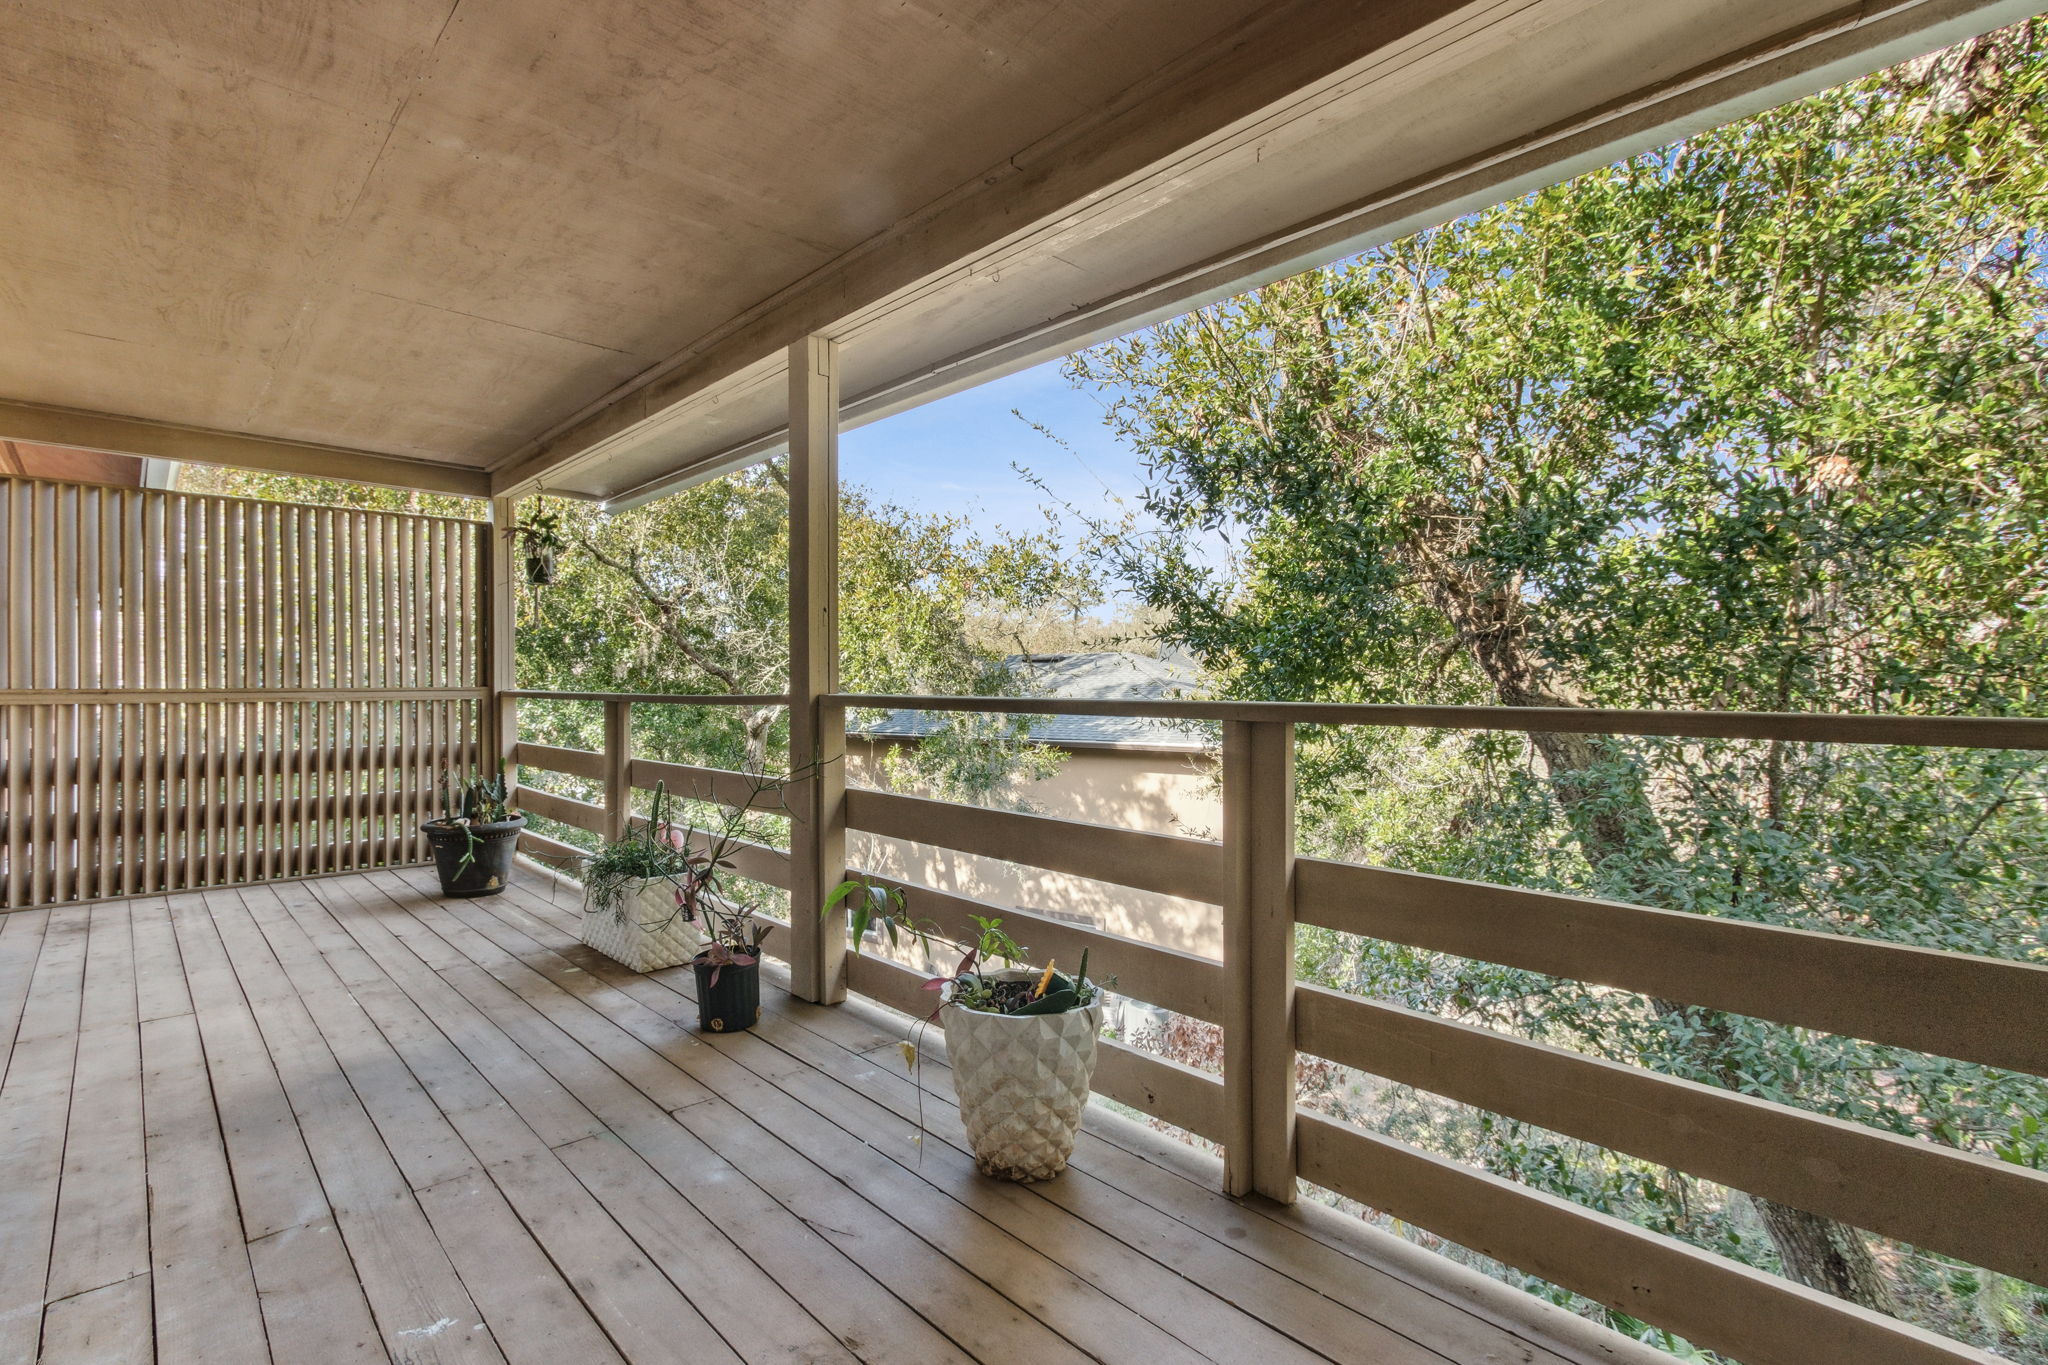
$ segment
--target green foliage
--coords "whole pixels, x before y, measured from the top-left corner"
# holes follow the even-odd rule
[[[2048,52],[2035,22],[1957,50],[1694,137],[1077,356],[1071,374],[1107,395],[1112,426],[1148,460],[1147,521],[1097,526],[1097,555],[1238,698],[2029,715],[2048,714],[2048,464],[2040,454],[2048,403]],[[1300,749],[1303,840],[1312,851],[1461,877],[1602,894],[1670,909],[2048,962],[2048,763],[2033,753],[1355,730],[1304,732]],[[2038,1161],[2048,1090],[2041,1080],[1346,936],[1303,930],[1300,965],[1309,978],[2006,1160]],[[1361,1083],[1322,1100],[1528,1182],[1755,1264],[1828,1283],[1771,1236],[1765,1210],[1678,1174],[1389,1087]],[[2032,1361],[2048,1360],[2039,1292],[1917,1251],[1832,1232],[1878,1283],[1827,1287]]]

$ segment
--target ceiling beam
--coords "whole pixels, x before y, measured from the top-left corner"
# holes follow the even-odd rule
[[[295,442],[73,409],[59,408],[0,399],[0,438],[184,463],[224,466],[430,492],[477,497],[490,496],[490,475],[482,469],[318,444]]]
[[[1158,71],[1103,109],[1024,150],[651,368],[566,423],[492,467],[496,493],[530,492],[553,470],[600,454],[604,444],[809,334],[830,332],[833,323],[1036,222],[1060,213],[1179,151],[1354,63],[1416,38],[1435,25],[1464,11],[1488,9],[1499,0],[1388,0],[1363,6],[1354,0],[1297,0],[1268,8],[1220,40]]]

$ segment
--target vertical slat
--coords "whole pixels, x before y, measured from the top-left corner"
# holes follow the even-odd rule
[[[39,705],[26,709],[30,733],[28,738],[31,864],[29,873],[33,888],[30,899],[32,904],[46,904],[55,897],[55,878],[51,843],[54,818],[52,769],[55,761],[54,717],[56,708]]]
[[[14,509],[18,484],[15,480],[0,477],[0,603],[8,604],[10,618],[21,609],[16,599],[28,596],[26,585],[15,576],[13,554],[15,540]],[[11,689],[21,685],[14,679],[17,662],[14,630],[9,626],[0,626],[0,685]]]
[[[516,787],[517,766],[511,761],[518,737],[517,700],[508,694],[516,687],[515,627],[516,605],[515,559],[506,534],[517,521],[517,501],[511,497],[491,500],[491,524],[478,533],[480,578],[485,597],[478,625],[483,633],[485,685],[489,690],[482,719],[491,767],[504,775],[509,795]]]
[[[166,706],[160,702],[146,702],[139,707],[140,720],[139,733],[140,889],[147,894],[163,889],[161,863],[161,816],[165,795],[160,786],[164,727],[161,720]]]
[[[797,778],[791,824],[791,990],[801,998],[830,1004],[844,998],[845,921],[843,912],[827,918],[818,914],[827,892],[846,876],[844,713],[823,699],[838,690],[838,480],[839,374],[836,342],[812,335],[793,344],[788,351],[789,499],[789,586],[791,762]]]
[[[51,898],[60,901],[73,897],[74,848],[75,776],[74,707],[51,706],[50,711],[52,775],[51,863],[53,874]]]
[[[98,763],[94,796],[98,811],[97,825],[99,866],[95,894],[106,897],[121,894],[122,858],[120,834],[122,814],[119,756],[123,707],[110,703],[92,707]]]
[[[1226,991],[1224,1059],[1226,1105],[1225,1188],[1233,1196],[1256,1192],[1282,1202],[1292,1202],[1296,1191],[1294,1004],[1294,732],[1290,723],[1227,721],[1223,741],[1223,843],[1232,873],[1223,907]]]
[[[25,585],[35,581],[33,526],[33,487],[25,482],[12,480],[9,510],[9,542],[7,547],[11,582]],[[35,664],[37,652],[33,606],[37,594],[26,592],[8,600],[8,620],[6,628],[12,642],[8,687],[25,689],[36,685]]]
[[[7,764],[6,869],[5,886],[8,906],[17,907],[33,903],[28,891],[26,874],[29,845],[29,828],[27,816],[28,780],[27,730],[25,715],[29,708],[17,704],[4,707],[5,739]]]
[[[123,649],[122,686],[143,688],[150,687],[146,641],[149,616],[145,585],[156,572],[153,565],[144,570],[149,561],[146,527],[148,507],[158,500],[151,494],[133,490],[123,493],[122,508],[124,570],[122,607],[127,637]]]

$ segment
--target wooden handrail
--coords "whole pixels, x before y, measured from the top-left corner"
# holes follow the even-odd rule
[[[1248,721],[1308,725],[1335,725],[1845,743],[2048,750],[2048,719],[2025,717],[1965,717],[1851,713],[1782,713],[1733,711],[1409,705],[1176,699],[1102,699],[840,694],[828,699],[846,708],[1123,717],[1198,722]]]
[[[1884,1362],[1888,1365],[1984,1365],[1987,1357],[1973,1349],[1805,1286],[1367,1130],[1305,1112],[1298,1123],[1303,1178],[1464,1246],[1753,1365],[1811,1365],[1817,1361]]]
[[[787,705],[789,700],[786,694],[650,694],[623,692],[507,689],[497,695],[517,699],[595,702],[618,702],[694,706],[744,706]]]
[[[2034,1074],[2048,1075],[2048,1030],[2014,1024],[2039,1018],[2048,996],[2048,966],[1600,900],[1304,857],[1298,866],[1298,915],[1303,923],[1572,979]]]
[[[847,826],[884,837],[917,842],[1188,899],[1218,903],[1222,899],[1223,849],[1220,843],[1178,836],[1119,829],[1088,823],[854,788],[846,792]]]
[[[1628,1066],[1378,1001],[1304,984],[1298,987],[1298,1046],[1312,1055],[1834,1219],[2035,1283],[2048,1282],[2048,1173],[1636,1067]]]

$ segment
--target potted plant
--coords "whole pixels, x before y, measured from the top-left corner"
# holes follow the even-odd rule
[[[715,1033],[748,1030],[759,1017],[759,949],[773,925],[728,894],[726,880],[733,867],[731,856],[744,842],[745,816],[762,794],[780,789],[781,780],[761,777],[747,803],[722,807],[708,827],[699,829],[669,820],[666,788],[657,784],[651,818],[594,856],[586,865],[583,941],[635,970],[646,971],[691,962],[695,971],[700,1026]]]
[[[434,858],[444,897],[468,898],[500,894],[510,880],[519,835],[527,819],[508,803],[504,776],[488,777],[476,772],[461,776],[444,771],[439,784],[447,814],[422,824]]]
[[[563,513],[559,509],[549,506],[545,497],[541,497],[518,523],[507,531],[508,537],[517,537],[524,556],[527,582],[533,585],[546,585],[555,582],[558,556],[568,545]]]
[[[1003,930],[1000,918],[975,916],[976,940],[964,947],[955,971],[925,984],[941,994],[935,1015],[942,1021],[959,1110],[978,1169],[993,1178],[1027,1182],[1051,1179],[1063,1171],[1071,1154],[1091,1086],[1102,1019],[1102,985],[1089,977],[1086,951],[1072,976],[1060,974],[1054,961],[1040,969],[1021,966],[1027,953]],[[929,948],[934,928],[905,918],[903,892],[855,878],[834,889],[824,911],[846,900],[852,909],[855,954],[869,925],[885,929],[893,945],[905,932]],[[914,1061],[914,1043],[904,1045]]]
[[[687,836],[666,819],[666,792],[657,790],[652,820],[629,827],[626,834],[585,859],[583,867],[584,901],[580,940],[634,971],[646,972],[679,965],[693,959],[706,941],[687,895],[692,879]]]

